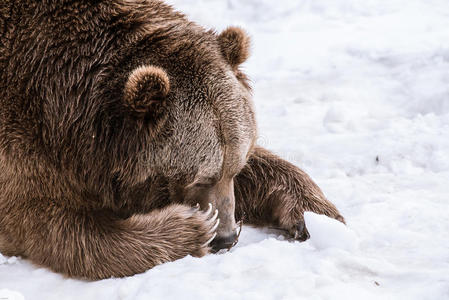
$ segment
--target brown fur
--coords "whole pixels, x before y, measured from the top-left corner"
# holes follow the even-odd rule
[[[159,106],[161,101],[164,101],[169,91],[169,79],[165,71],[160,68],[152,66],[142,66],[135,69],[129,76],[128,80],[125,85],[124,94],[124,100],[130,107],[133,110],[144,113],[150,111],[150,112],[156,110],[151,106]]]
[[[344,219],[333,204],[327,200],[319,187],[313,182],[309,176],[300,169],[288,162],[283,160],[261,147],[256,147],[249,158],[248,162],[241,172],[236,176],[236,212],[237,218],[242,218],[244,214],[248,222],[257,225],[271,225],[286,230],[291,236],[301,240],[308,239],[308,233],[305,227],[303,216],[304,211],[310,211],[334,218],[344,223]]]
[[[250,41],[248,36],[244,30],[238,27],[229,27],[218,36],[218,40],[221,46],[221,50],[224,56],[231,66],[235,67],[241,64],[248,59],[249,55]]]
[[[219,210],[220,225],[213,246],[219,248],[232,241],[236,232],[235,216],[248,215],[250,222],[259,225],[278,224],[300,240],[306,231],[302,216],[303,210],[310,210],[341,219],[338,212],[305,173],[255,145],[256,124],[246,76],[237,68],[248,56],[248,37],[241,30],[232,28],[219,35],[190,22],[181,14],[159,1],[107,0],[102,1],[66,0],[19,1],[3,0],[0,4],[0,169],[0,251],[8,255],[21,255],[36,263],[70,276],[96,279],[130,275],[144,271],[158,264],[190,255],[202,256],[210,250],[208,243],[214,233],[212,216],[190,207],[199,202],[204,209],[210,203]]]

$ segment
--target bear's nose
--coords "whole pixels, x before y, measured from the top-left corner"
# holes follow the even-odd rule
[[[235,245],[238,237],[237,233],[233,233],[233,234],[229,236],[221,237],[218,236],[211,242],[212,252],[215,253],[222,249],[229,249]]]

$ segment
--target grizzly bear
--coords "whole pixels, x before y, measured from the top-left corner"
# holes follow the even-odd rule
[[[126,276],[142,272],[160,264],[191,255],[198,257],[233,245],[236,239],[236,221],[245,216],[245,223],[280,228],[293,239],[304,240],[309,237],[303,219],[303,211],[313,211],[345,222],[335,206],[327,200],[315,183],[300,169],[256,145],[256,124],[248,79],[239,67],[249,56],[249,38],[242,29],[231,27],[218,34],[204,29],[159,0],[2,0],[0,6],[0,250],[4,255],[20,255],[37,264],[68,276],[91,279]]]

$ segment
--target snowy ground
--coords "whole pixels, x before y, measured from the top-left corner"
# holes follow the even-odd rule
[[[347,218],[348,230],[329,219],[311,214],[305,216],[312,238],[304,243],[283,241],[277,233],[245,227],[239,245],[229,253],[209,256],[200,259],[189,257],[159,266],[142,274],[128,278],[89,282],[67,279],[20,259],[0,257],[0,287],[19,292],[29,299],[449,299],[449,2],[445,0],[363,0],[282,0],[170,0],[174,5],[200,24],[220,30],[231,24],[244,26],[253,38],[253,55],[245,67],[252,79],[260,132],[259,143],[300,166],[311,175]],[[9,299],[15,299],[10,292],[2,290],[0,299],[9,293]]]

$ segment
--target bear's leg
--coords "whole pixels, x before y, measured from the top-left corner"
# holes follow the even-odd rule
[[[159,264],[175,260],[190,255],[201,257],[210,251],[209,244],[215,236],[215,231],[218,225],[217,212],[210,209],[206,212],[183,205],[171,205],[163,209],[140,215],[135,215],[127,219],[119,219],[107,212],[102,211],[97,213],[74,211],[49,204],[44,207],[28,207],[26,216],[22,216],[22,222],[16,222],[25,228],[20,252],[33,262],[69,276],[96,280],[106,278],[127,276],[143,272]]]
[[[236,214],[237,220],[245,216],[246,222],[256,225],[276,227],[285,231],[292,237],[299,240],[306,240],[309,236],[304,222],[303,211],[311,211],[319,214],[323,214],[336,219],[344,223],[344,219],[334,205],[327,200],[320,189],[305,172],[261,147],[256,147],[243,170],[235,177]]]

